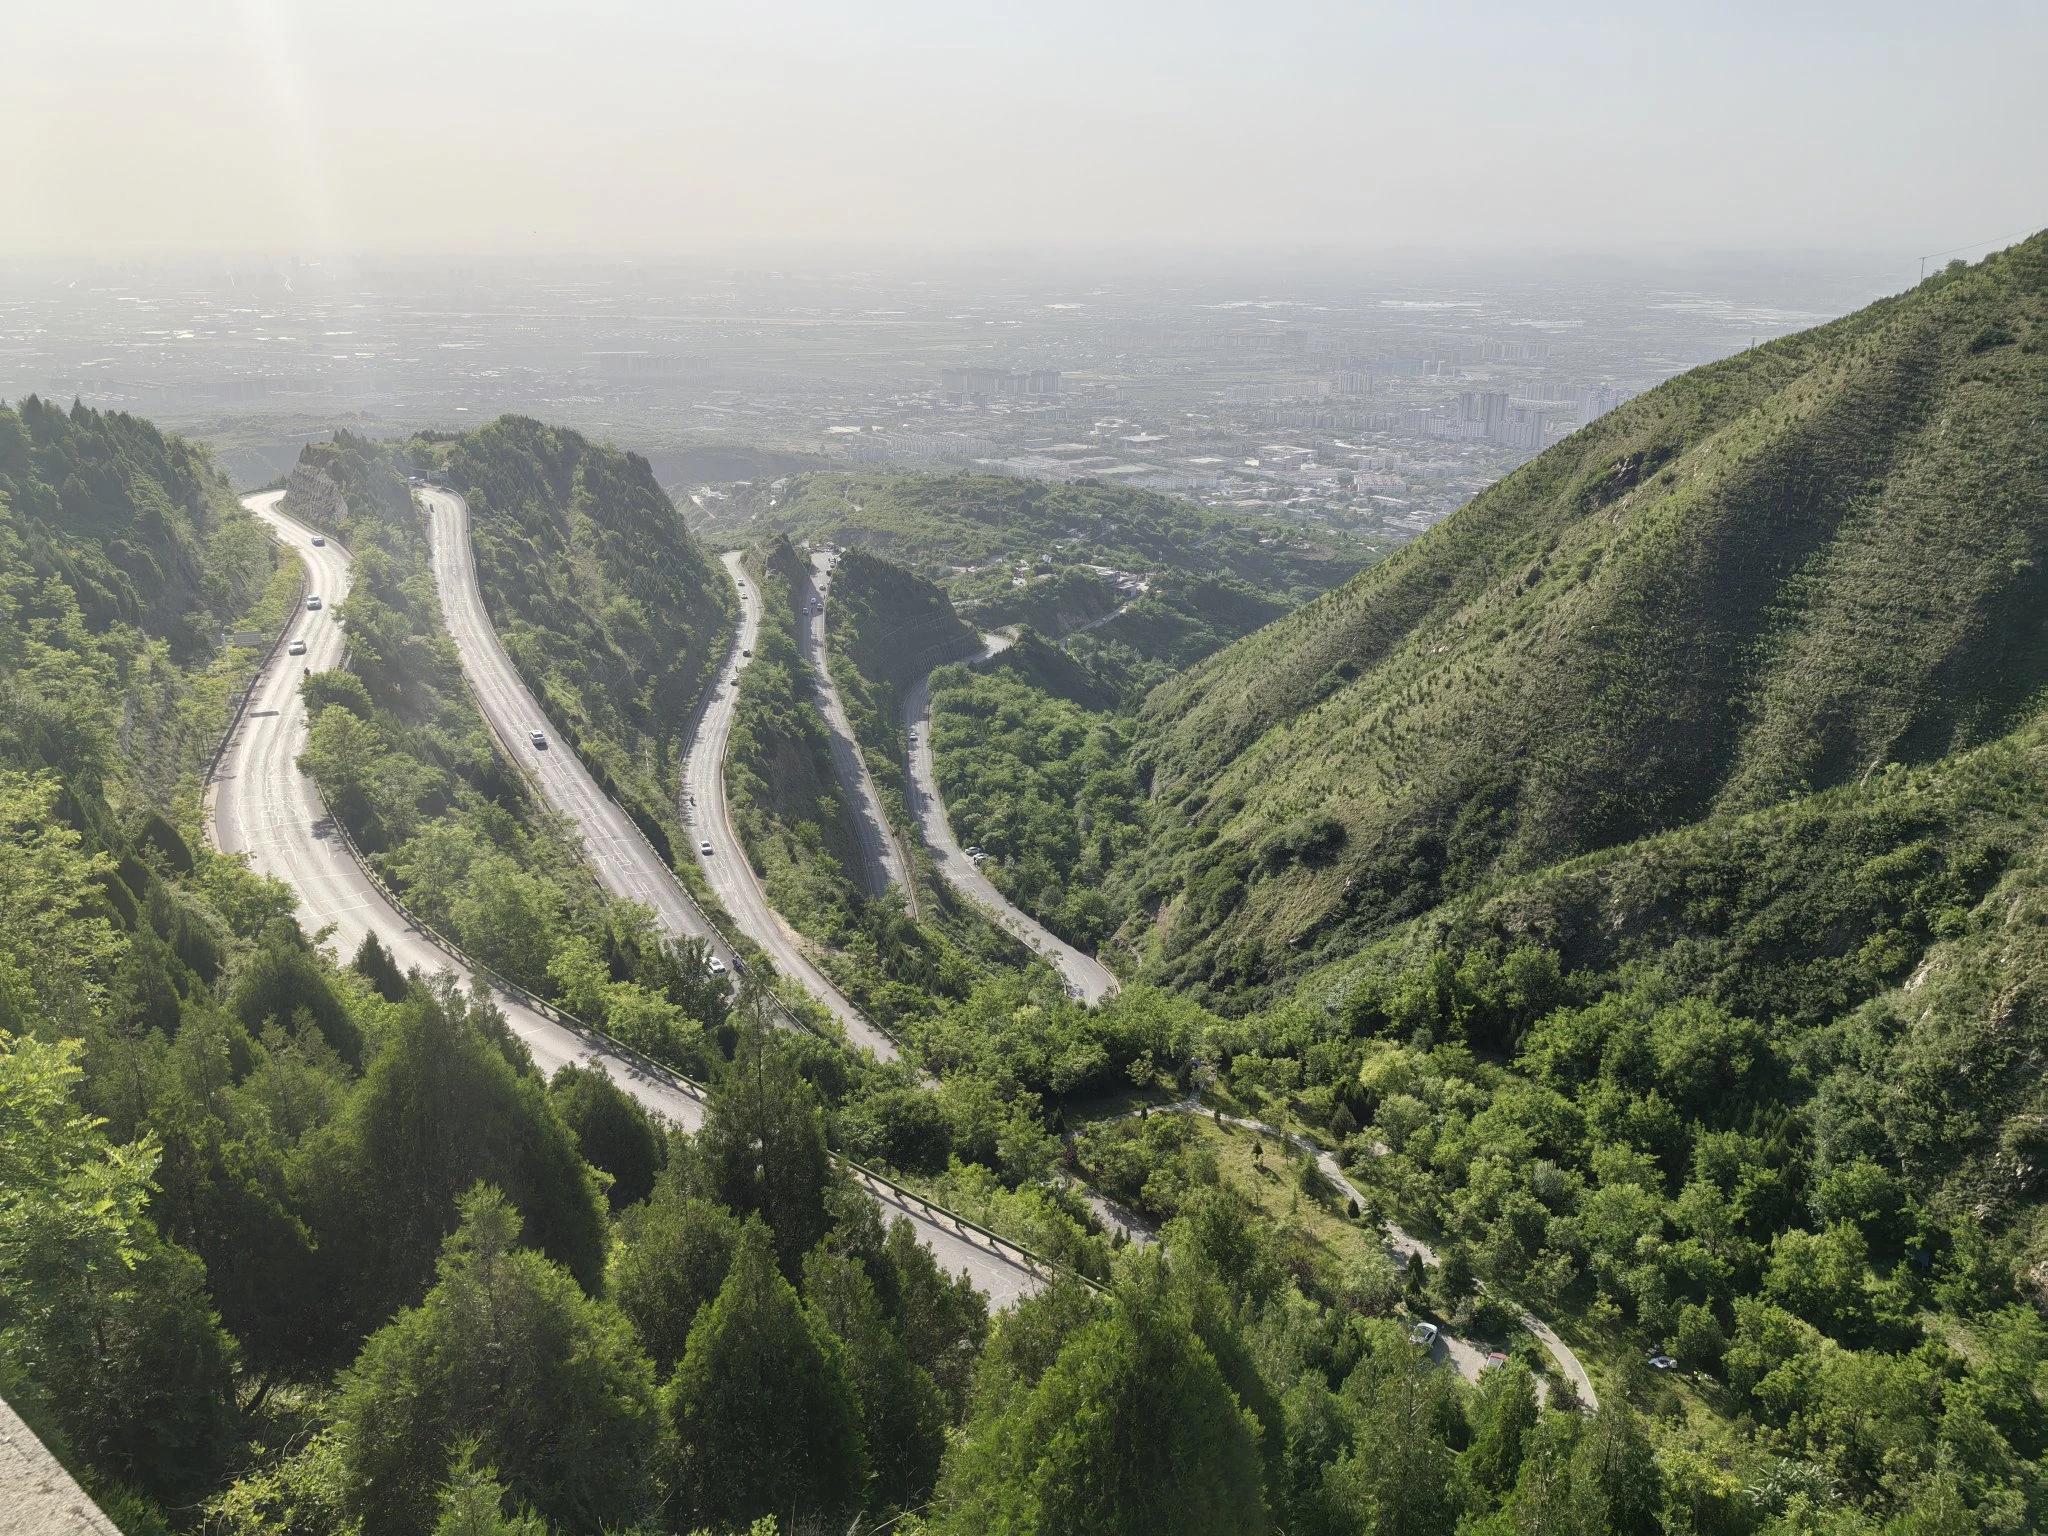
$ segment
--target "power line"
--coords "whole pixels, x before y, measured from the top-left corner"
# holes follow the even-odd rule
[[[1946,250],[1920,256],[1920,277],[1924,282],[1926,262],[1991,245],[2002,245],[2024,239],[2031,231],[2023,231],[2015,235],[1973,242]]]

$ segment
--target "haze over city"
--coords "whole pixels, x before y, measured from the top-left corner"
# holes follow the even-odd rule
[[[750,247],[1212,247],[1558,251],[1710,249],[1924,252],[2021,233],[2037,213],[2048,157],[2039,86],[2048,71],[2048,10],[2024,0],[1731,5],[1450,3],[1053,3],[1003,8],[934,3],[756,5],[615,0],[581,6],[403,1],[112,0],[92,7],[16,6],[0,68],[0,134],[14,147],[0,255],[109,256],[203,252],[656,254]]]
[[[43,0],[0,30],[0,1536],[2015,1536],[2048,1529],[2048,10],[2043,1],[883,0]]]

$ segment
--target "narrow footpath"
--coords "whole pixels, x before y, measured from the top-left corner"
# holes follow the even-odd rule
[[[1215,1111],[1195,1097],[1148,1107],[1150,1112],[1214,1116],[1220,1123],[1261,1134],[1311,1156],[1327,1183],[1363,1211],[1373,1208],[1366,1195],[1348,1177],[1335,1155],[1302,1136],[1261,1121]],[[1578,1357],[1548,1325],[1526,1310],[1518,1310],[1517,1321],[1539,1341],[1587,1409],[1598,1408],[1597,1392]],[[1385,1250],[1398,1268],[1405,1268],[1410,1256],[1418,1256],[1432,1268],[1439,1260],[1432,1246],[1385,1218],[1381,1224]],[[1487,1365],[1487,1352],[1471,1342],[1440,1331],[1435,1348],[1469,1381],[1477,1382]],[[1151,1229],[1091,1191],[1089,1204],[1106,1223],[1122,1227],[1133,1242],[1146,1243],[1156,1240]],[[1138,1108],[1110,1118],[1134,1118],[1147,1111]]]

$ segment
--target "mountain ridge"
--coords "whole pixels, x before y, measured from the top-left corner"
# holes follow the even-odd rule
[[[1525,869],[1842,781],[1895,757],[1920,762],[1991,739],[2017,722],[2048,673],[2048,636],[2037,617],[2048,591],[2048,457],[2032,424],[2048,391],[2042,344],[2048,237],[1833,323],[1672,380],[1545,453],[1436,529],[1329,595],[1199,663],[1146,700],[1139,750],[1154,801],[1155,835],[1132,878],[1164,980],[1214,980],[1223,954],[1234,980],[1296,970],[1303,936],[1359,938],[1468,886],[1485,869]],[[1179,912],[1195,904],[1212,933],[1176,934]],[[1273,850],[1272,828],[1293,828],[1308,856]],[[1234,866],[1238,890],[1215,890],[1217,865]]]

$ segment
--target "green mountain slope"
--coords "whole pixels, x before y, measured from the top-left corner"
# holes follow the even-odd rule
[[[416,440],[415,452],[469,501],[479,581],[499,634],[522,676],[603,783],[651,830],[670,825],[678,786],[673,751],[717,665],[737,613],[729,584],[692,538],[644,459],[526,418],[506,416],[471,434],[445,441]]]
[[[2048,673],[2048,440],[2039,425],[2048,396],[2048,236],[1844,319],[1675,379],[1551,449],[1427,536],[1338,590],[1201,664],[1149,700],[1140,753],[1156,799],[1153,843],[1137,869],[1158,971],[1174,979],[1252,985],[1433,905],[1491,870],[1529,869],[1702,818],[1853,780],[1888,761],[1925,762],[2010,730]]]
[[[0,761],[47,764],[71,776],[164,805],[178,779],[204,760],[231,690],[252,670],[257,656],[225,648],[226,631],[240,623],[279,620],[291,598],[280,581],[259,613],[251,611],[278,571],[270,539],[246,513],[203,451],[135,417],[53,405],[30,396],[13,409],[0,406]]]
[[[1816,1099],[1861,1123],[1851,1142],[1866,1151],[1881,1142],[1889,1159],[1953,1213],[2010,1216],[2048,1174],[2031,1150],[2048,1115],[2042,1072],[2048,1045],[2035,1000],[2048,984],[2048,953],[2039,942],[2039,897],[2048,873],[2048,719],[2035,719],[2007,738],[1921,769],[1895,765],[1867,780],[1740,815],[1727,815],[1526,874],[1497,877],[1304,980],[1300,995],[1325,1007],[1356,1040],[1425,1027],[1499,1058],[1513,1055],[1545,1008],[1503,1009],[1475,975],[1449,975],[1443,957],[1498,957],[1523,946],[1551,952],[1568,991],[1591,997],[1644,988],[1769,1025],[1771,1047],[1800,1069],[1771,1092],[1781,1108]]]
[[[807,563],[786,541],[776,540],[750,560],[764,610],[753,659],[742,675],[726,771],[735,822],[748,854],[778,910],[803,931],[837,945],[846,941],[861,898],[857,881],[861,855],[858,833],[832,762],[830,742],[797,637],[798,613],[808,575]]]
[[[1353,576],[1377,554],[1373,546],[1281,517],[1231,517],[1167,495],[1086,481],[1052,484],[984,474],[928,475],[874,473],[806,476],[739,509],[750,529],[770,528],[796,540],[840,544],[881,554],[939,583],[967,617],[987,628],[1023,623],[1056,637],[1086,630],[1085,652],[1127,687],[1140,688]]]
[[[907,845],[915,842],[906,798],[903,705],[906,691],[936,665],[977,653],[981,642],[973,628],[960,620],[940,589],[900,566],[858,549],[848,549],[835,562],[826,612],[828,666],[887,816]]]

